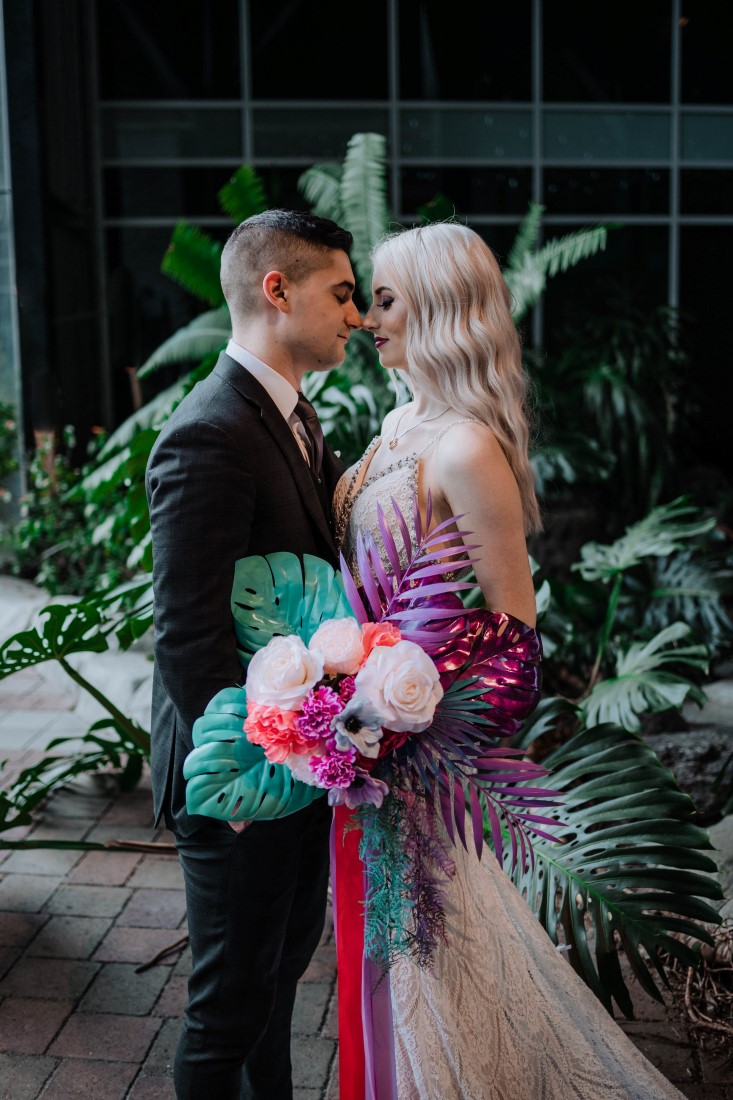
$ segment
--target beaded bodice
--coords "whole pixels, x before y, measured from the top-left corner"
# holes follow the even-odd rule
[[[356,537],[358,532],[371,533],[378,547],[382,547],[377,507],[381,505],[386,522],[399,548],[403,566],[405,558],[398,520],[391,505],[392,500],[397,504],[406,521],[411,539],[415,540],[413,502],[417,494],[421,457],[449,430],[459,424],[474,422],[467,419],[460,419],[447,425],[432,438],[426,446],[401,458],[373,475],[369,471],[372,457],[382,442],[381,436],[374,437],[359,461],[343,475],[337,485],[332,505],[336,542],[343,553],[352,575],[358,577],[356,558]],[[389,564],[383,553],[385,566]]]
[[[398,522],[390,503],[391,499],[395,501],[407,521],[410,534],[414,540],[413,500],[417,491],[418,455],[413,453],[391,464],[385,469],[374,475],[360,479],[363,468],[381,442],[379,435],[373,440],[358,463],[343,475],[336,488],[332,506],[337,546],[341,549],[352,572],[356,572],[356,536],[358,531],[370,531],[380,546],[378,513],[377,508],[381,504],[387,523],[396,539],[397,545],[401,546]]]

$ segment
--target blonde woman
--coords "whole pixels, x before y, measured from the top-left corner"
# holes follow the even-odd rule
[[[476,576],[489,609],[507,612],[533,627],[536,605],[524,536],[539,527],[539,514],[528,455],[528,428],[520,344],[510,311],[510,294],[490,249],[474,231],[457,224],[437,224],[409,230],[388,238],[374,251],[373,300],[363,326],[373,334],[382,367],[402,371],[414,399],[389,414],[362,459],[340,479],[333,502],[337,536],[352,567],[358,532],[369,532],[380,542],[377,510],[394,498],[408,518],[415,492],[424,520],[430,494],[433,527],[452,515],[464,515],[461,526],[472,532]],[[340,1009],[341,1100],[658,1100],[681,1096],[640,1054],[558,952],[492,855],[479,859],[459,845],[452,851],[456,872],[445,888],[447,943],[438,947],[430,970],[401,958],[363,1006],[347,995]],[[337,913],[340,965],[352,936],[353,913]],[[363,1050],[361,1031],[371,1037]]]

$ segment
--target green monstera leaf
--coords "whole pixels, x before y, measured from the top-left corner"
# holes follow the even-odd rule
[[[353,617],[353,612],[347,599],[340,574],[319,557],[304,555],[302,564],[296,554],[277,552],[264,557],[254,556],[242,559],[236,563],[231,603],[240,658],[245,668],[255,652],[265,646],[274,636],[296,634],[307,644],[322,622],[335,618]]]
[[[73,605],[49,605],[39,612],[37,626],[14,635],[0,645],[0,680],[18,671],[53,659],[61,660],[71,654],[82,652],[104,652],[110,647],[100,628],[101,618],[99,611],[90,604],[81,602]]]
[[[228,821],[269,820],[296,812],[324,795],[325,791],[295,780],[287,766],[269,763],[262,748],[249,742],[242,728],[247,713],[245,689],[231,687],[218,693],[193,727],[194,749],[184,762],[188,812]],[[252,656],[275,636],[299,635],[306,645],[324,620],[353,617],[340,574],[320,558],[305,554],[302,561],[292,553],[278,552],[262,557],[253,555],[236,562],[231,602],[240,659],[246,668]]]
[[[269,763],[262,748],[249,742],[243,731],[243,724],[247,714],[245,689],[227,688],[217,694],[206,709],[205,714],[194,723],[193,731],[194,749],[187,757],[183,769],[187,784],[186,798],[188,812],[227,821],[270,820],[297,812],[326,794],[325,790],[295,780],[287,766]]]

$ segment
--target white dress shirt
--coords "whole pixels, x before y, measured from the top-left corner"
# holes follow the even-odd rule
[[[267,392],[287,423],[306,462],[311,465],[310,451],[307,434],[303,425],[295,412],[298,397],[298,393],[291,383],[268,365],[231,339],[226,347],[226,353],[252,374]]]

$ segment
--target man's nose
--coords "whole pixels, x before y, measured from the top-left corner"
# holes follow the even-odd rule
[[[347,315],[347,322],[350,328],[357,329],[361,329],[363,324],[361,316],[354,302],[350,301],[349,305],[351,307]]]

